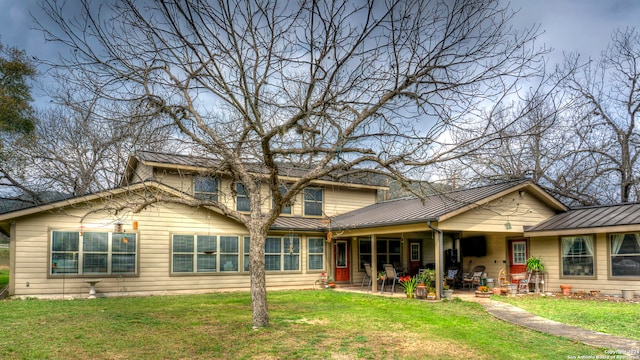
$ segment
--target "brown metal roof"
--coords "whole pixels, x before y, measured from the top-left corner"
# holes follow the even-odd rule
[[[456,191],[448,193],[428,196],[423,200],[416,198],[404,198],[371,205],[333,218],[331,224],[334,229],[360,228],[417,223],[429,221],[442,221],[442,218],[452,213],[490,201],[495,197],[509,191],[513,191],[518,188],[531,187],[535,186],[530,180],[518,180],[503,183]]]
[[[152,163],[157,166],[162,165],[169,168],[181,167],[186,168],[192,168],[193,171],[204,170],[209,171],[219,169],[222,163],[219,159],[189,155],[173,154],[162,153],[143,151],[139,151],[133,156],[143,163]],[[377,174],[364,172],[360,173],[354,173],[344,176],[337,172],[334,176],[326,176],[319,179],[320,180],[333,181],[343,183],[374,186],[377,187],[389,187],[386,183],[386,178]],[[308,169],[281,164],[279,167],[280,172],[280,176],[299,178],[306,174],[311,169]],[[260,163],[248,163],[250,172],[268,174],[267,169]]]
[[[603,227],[613,226],[634,225],[640,224],[640,203],[635,203],[631,204],[622,204],[576,208],[564,213],[558,214],[530,228],[526,229],[526,232],[535,232],[559,230],[581,229]]]
[[[315,218],[289,217],[279,217],[275,222],[275,223],[270,226],[270,230],[276,230],[299,231],[315,231],[322,232],[326,231],[326,225],[321,219]]]

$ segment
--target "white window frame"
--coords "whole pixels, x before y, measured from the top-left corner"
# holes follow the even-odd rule
[[[591,279],[596,277],[596,248],[595,236],[591,235],[577,235],[573,236],[560,236],[560,278],[582,278]],[[588,239],[591,243],[591,254],[568,254],[572,252],[573,244],[566,244],[565,241],[569,241],[574,242],[579,239],[582,239],[585,245],[585,250],[589,252],[589,245],[586,244]],[[571,258],[572,259],[586,259],[591,257],[591,274],[584,274],[585,270],[584,269],[585,265],[572,264],[569,269],[565,269],[565,259]],[[582,268],[581,270],[577,268]]]
[[[171,239],[171,274],[176,275],[202,274],[225,273],[235,273],[239,272],[240,262],[240,236],[233,235],[172,234]],[[192,241],[190,250],[182,251],[176,249],[175,237],[188,237]],[[176,262],[177,256],[191,259],[191,270],[186,270],[176,269]],[[235,238],[235,251],[230,251],[223,241]],[[209,259],[215,259],[215,266],[207,268],[198,265]],[[204,241],[214,239],[214,246],[200,246]]]
[[[193,193],[196,198],[203,200],[211,200],[217,202],[219,198],[220,180],[218,177],[210,176],[193,176]],[[214,191],[203,191],[199,186],[201,182],[208,182],[210,181],[214,182],[215,186]]]
[[[240,182],[235,182],[236,194],[236,210],[240,212],[250,212],[251,208],[250,200],[247,191],[246,187]],[[240,208],[240,204],[246,204],[246,208]]]
[[[307,240],[307,270],[312,271],[324,271],[326,262],[325,257],[325,251],[326,247],[324,238],[314,237],[308,237]],[[312,252],[312,249],[316,248],[318,243],[322,244],[322,251],[316,251]],[[318,263],[316,262],[320,261],[321,267],[317,268],[312,268],[312,264]],[[316,242],[316,246],[312,246],[312,242]],[[311,260],[319,258],[321,260]]]
[[[265,271],[272,272],[301,272],[301,238],[298,236],[268,236],[265,240]],[[269,264],[268,257],[275,259],[278,258],[279,269],[269,268]],[[272,251],[269,248],[269,244],[275,241],[279,241],[279,245],[277,251]],[[288,246],[290,239],[297,242],[297,248]],[[295,264],[295,268],[286,269],[286,264],[290,265]],[[297,257],[297,261],[293,260],[293,256]]]
[[[324,189],[319,187],[308,187],[303,190],[303,211],[305,216],[312,216],[316,217],[319,216],[323,216],[324,210]],[[307,204],[312,205],[319,209],[319,213],[307,213]],[[308,196],[308,191],[319,191],[321,198],[319,201],[315,195]]]

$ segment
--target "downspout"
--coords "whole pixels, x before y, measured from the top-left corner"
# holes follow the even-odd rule
[[[436,294],[436,299],[441,299],[443,288],[443,272],[442,268],[443,260],[443,231],[437,227],[433,226],[431,220],[427,220],[427,226],[434,231],[438,233],[438,238],[435,244],[435,251],[436,255],[435,270]]]

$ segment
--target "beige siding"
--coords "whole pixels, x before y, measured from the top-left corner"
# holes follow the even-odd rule
[[[537,224],[555,214],[552,210],[547,207],[544,203],[527,193],[521,198],[518,192],[513,192],[505,196],[488,204],[477,207],[461,214],[445,220],[439,223],[440,230],[455,230],[493,232],[506,232],[514,234],[523,234],[523,226]],[[505,228],[507,223],[511,224],[511,229]]]
[[[608,253],[608,234],[595,234],[595,251],[596,279],[562,278],[560,262],[561,257],[559,237],[555,236],[536,237],[532,237],[530,243],[531,255],[541,257],[544,262],[546,274],[546,283],[545,290],[553,292],[560,292],[560,284],[572,284],[572,292],[581,291],[600,290],[602,294],[609,294],[620,295],[623,289],[633,289],[636,296],[640,296],[640,283],[637,278],[633,279],[624,280],[617,278],[611,278],[609,268],[610,261]]]
[[[325,197],[324,211],[327,216],[333,216],[355,210],[376,203],[376,190],[350,189],[338,187],[325,187],[324,193]]]
[[[190,275],[172,275],[170,267],[171,261],[171,234],[197,234],[236,235],[240,237],[240,244],[242,248],[242,236],[247,234],[245,228],[240,224],[214,213],[175,204],[164,204],[147,209],[138,214],[121,217],[126,232],[133,232],[132,225],[134,220],[138,222],[138,254],[139,276],[127,277],[101,277],[101,282],[96,286],[98,293],[104,296],[134,295],[141,294],[172,294],[238,290],[249,290],[249,273],[221,273]],[[48,276],[50,257],[49,230],[80,230],[79,217],[86,214],[86,210],[68,208],[64,213],[52,214],[45,213],[18,220],[15,230],[15,269],[11,269],[15,277],[14,295],[25,296],[58,297],[62,296],[87,297],[89,286],[86,282],[87,278],[68,275],[64,277]],[[271,288],[312,288],[320,271],[306,271],[307,259],[306,255],[307,245],[306,238],[301,236],[301,272],[267,273],[267,285]],[[114,218],[102,214],[89,216],[83,223],[83,231],[112,231]],[[241,251],[240,262],[243,260]]]

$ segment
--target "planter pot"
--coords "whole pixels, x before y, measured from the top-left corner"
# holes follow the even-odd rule
[[[571,295],[571,291],[572,285],[568,284],[560,284],[560,288],[561,288],[563,296],[564,295]]]
[[[622,298],[626,300],[632,300],[634,296],[634,290],[632,289],[623,289],[622,292]]]
[[[490,298],[491,294],[492,293],[487,292],[483,292],[477,291],[475,293],[475,297],[484,298]]]
[[[501,293],[501,288],[494,287],[493,289],[492,287],[492,293],[496,295],[500,295]]]
[[[418,298],[422,299],[426,298],[427,293],[426,289],[426,285],[425,287],[423,283],[422,285],[418,285],[415,291],[415,296]]]
[[[430,300],[434,300],[436,299],[436,295],[435,293],[431,293],[431,292],[427,294],[427,299]]]
[[[328,284],[330,288],[335,288],[335,283],[333,282],[329,282]]]
[[[445,299],[451,299],[453,298],[453,294],[454,290],[448,289],[450,290],[444,290],[443,294]]]

